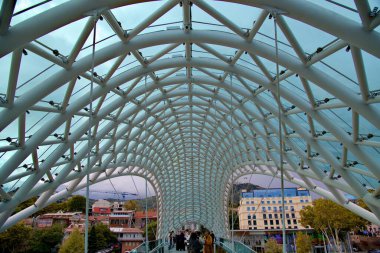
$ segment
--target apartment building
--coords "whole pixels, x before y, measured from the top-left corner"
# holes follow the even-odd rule
[[[272,189],[266,189],[254,190],[250,192],[243,191],[241,196],[240,205],[238,209],[239,223],[239,228],[243,230],[277,230],[282,228],[282,207],[281,188],[274,188]],[[285,216],[285,224],[287,229],[304,229],[300,222],[300,211],[307,206],[312,205],[312,200],[308,190],[301,188],[284,188],[284,194],[285,198],[284,202]]]

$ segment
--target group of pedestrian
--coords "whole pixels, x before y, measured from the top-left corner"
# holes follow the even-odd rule
[[[201,237],[201,233],[198,231],[189,233],[189,231],[184,232],[180,232],[175,235],[173,230],[169,234],[169,250],[173,248],[175,243],[177,251],[186,251],[186,247],[188,252],[189,253],[200,253],[202,248],[202,242],[203,244],[203,253],[213,253],[213,246],[215,242],[215,236],[213,232],[206,231],[203,237]]]

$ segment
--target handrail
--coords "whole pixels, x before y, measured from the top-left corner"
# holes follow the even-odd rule
[[[163,241],[162,243],[158,245],[153,249],[150,251],[149,252],[151,253],[156,251],[161,248],[165,247],[166,244],[167,246],[167,242]]]

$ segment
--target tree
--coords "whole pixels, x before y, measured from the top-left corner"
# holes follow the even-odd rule
[[[99,224],[92,226],[89,236],[89,251],[90,253],[99,251],[100,250],[107,248],[110,244],[113,244],[117,242],[117,238],[116,237],[109,229],[106,225],[99,223]]]
[[[21,203],[17,206],[12,214],[13,214],[17,213],[34,204],[37,199],[37,197],[32,197],[32,198],[25,201]]]
[[[310,237],[306,233],[298,232],[296,238],[296,249],[297,253],[307,253],[311,252],[312,248],[312,245]]]
[[[29,243],[30,247],[30,252],[42,253],[47,252],[45,253],[50,253],[52,248],[54,248],[58,245],[59,245],[62,240],[64,234],[63,231],[63,227],[60,225],[56,224],[50,228],[42,229],[34,229],[31,235],[31,239]]]
[[[130,200],[126,202],[125,201],[124,207],[125,209],[130,210],[137,210],[137,211],[141,210],[141,207],[136,200]]]
[[[308,206],[300,212],[301,218],[301,224],[306,227],[308,225],[312,227],[316,230],[321,232],[325,236],[327,240],[330,245],[333,244],[338,252],[341,252],[341,244],[340,237],[347,234],[345,233],[356,228],[364,226],[367,222],[367,221],[353,213],[347,209],[337,204],[330,200],[324,199],[318,199],[314,201],[314,206]],[[332,238],[332,243],[331,242],[330,238]]]
[[[148,241],[152,241],[156,240],[156,234],[157,226],[157,222],[155,221],[151,221],[148,225],[147,230],[148,228]],[[146,236],[146,230],[144,230],[143,235],[145,239]]]
[[[282,252],[282,248],[281,247],[274,238],[270,238],[265,245],[265,253],[280,253]]]
[[[231,213],[231,208],[229,208],[229,228],[231,228],[231,222],[232,218],[233,218],[234,223],[233,224],[233,229],[239,229],[239,218],[238,213],[236,209],[235,210],[234,208]],[[233,217],[232,216],[232,212],[233,212]]]
[[[86,198],[82,196],[78,195],[74,195],[76,196],[73,196],[69,199],[67,201],[67,211],[72,212],[79,211],[83,213],[86,211]]]
[[[20,222],[13,226],[8,229],[2,233],[0,233],[0,248],[1,252],[11,253],[26,252],[27,252],[29,248],[29,244],[32,228],[27,226],[22,222]]]
[[[59,251],[59,253],[83,253],[84,251],[84,239],[83,235],[81,235],[78,229],[74,229],[72,233],[70,235],[63,243]]]

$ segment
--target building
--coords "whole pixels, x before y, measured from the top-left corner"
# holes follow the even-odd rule
[[[127,228],[115,227],[111,227],[110,229],[112,233],[116,235],[118,240],[121,244],[121,248],[122,248],[121,252],[124,253],[133,249],[137,247],[141,244],[143,243],[144,239],[142,230],[135,228]]]
[[[132,227],[132,223],[134,218],[134,211],[132,210],[124,210],[122,211],[114,211],[110,214],[109,219],[110,228],[111,227],[121,227],[128,228]]]
[[[148,222],[148,223],[152,221],[157,221],[157,210],[148,210],[146,214],[145,210],[143,211],[136,211],[135,214],[135,227],[137,228],[141,228],[145,227],[145,222],[147,216]]]
[[[242,192],[242,196],[238,210],[239,222],[239,228],[246,230],[276,230],[282,228],[282,206],[281,189],[277,188],[273,189],[266,189],[254,190],[251,192]],[[285,207],[285,224],[287,229],[304,229],[300,222],[300,210],[307,206],[312,205],[312,200],[308,190],[301,188],[284,188],[285,199],[284,203]]]
[[[56,212],[58,213],[49,213],[39,216],[36,222],[37,227],[40,228],[50,227],[54,224],[59,224],[65,227],[69,226],[71,223],[75,223],[81,219],[82,219],[82,213],[80,212],[70,212],[66,213],[60,212]]]
[[[95,202],[94,203],[92,206],[92,215],[95,216],[109,216],[111,213],[111,209],[112,205],[109,201],[100,199]]]

